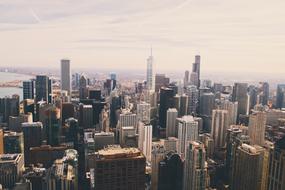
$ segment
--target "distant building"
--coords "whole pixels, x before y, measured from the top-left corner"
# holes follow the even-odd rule
[[[4,134],[4,153],[7,154],[16,154],[14,153],[23,154],[24,152],[24,144],[23,133],[19,133],[10,131],[5,131]]]
[[[167,110],[174,107],[174,98],[175,94],[173,89],[164,87],[163,86],[160,90],[160,100],[159,115],[159,119],[161,127],[165,129],[166,127],[167,114]]]
[[[94,139],[95,141],[95,151],[97,151],[106,147],[109,145],[113,145],[115,142],[114,133],[110,132],[102,132],[98,133],[95,133]]]
[[[67,91],[69,96],[70,94],[71,96],[71,77],[70,64],[70,60],[64,59],[62,59],[61,62],[61,90],[63,91]]]
[[[201,82],[200,77],[200,62],[201,58],[200,55],[196,55],[195,57],[195,61],[192,66],[192,71],[193,73],[197,73],[198,83],[198,87],[197,85],[198,89],[200,86],[200,82],[201,84],[200,80]]]
[[[285,95],[284,97],[285,89],[285,84],[278,84],[277,88],[276,103],[276,108],[281,109],[285,107]]]
[[[0,123],[8,123],[10,115],[11,116],[18,116],[19,114],[19,106],[20,102],[19,97],[18,95],[13,95],[12,97],[8,97],[0,98]]]
[[[28,81],[23,81],[23,99],[34,99],[35,91],[35,82],[34,80],[30,80]]]
[[[198,106],[199,92],[196,86],[192,85],[188,86],[187,86],[185,90],[185,93],[188,97],[188,108],[187,113],[190,115],[196,115]]]
[[[97,171],[93,173],[94,177],[91,182],[91,184],[96,184],[90,189],[103,190],[107,190],[105,189],[112,190],[122,189],[139,190],[145,190],[145,162],[146,160],[142,153],[136,148],[122,148],[118,146],[111,146],[96,152],[96,156],[94,161],[95,163],[95,169],[90,171]],[[116,176],[116,181],[112,176]]]
[[[236,83],[234,84],[233,95],[233,101],[237,101],[238,103],[238,118],[240,114],[243,115],[247,114],[248,94],[247,96],[248,84],[246,83]]]
[[[50,103],[51,103],[52,97],[52,83],[48,76],[42,75],[37,75],[36,78],[36,98],[35,96],[36,102],[43,101]]]
[[[137,117],[138,121],[140,121],[146,124],[149,124],[150,122],[150,108],[151,110],[150,104],[145,102],[140,102],[142,103],[138,103],[137,106]]]
[[[266,119],[266,113],[263,111],[256,111],[250,115],[249,122],[248,130],[250,138],[250,144],[253,145],[258,145],[263,146],[265,141],[265,137]]]
[[[152,49],[151,51],[151,55],[148,57],[147,62],[147,87],[149,90],[153,90],[154,88],[154,82],[153,67],[153,62]]]

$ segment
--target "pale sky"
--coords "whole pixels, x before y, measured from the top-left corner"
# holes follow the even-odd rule
[[[147,0],[0,0],[0,66],[42,66],[59,67],[59,60],[63,58],[70,58],[73,67],[91,67],[95,69],[114,69],[121,68],[146,69],[146,60],[152,44],[156,69],[181,70],[191,69],[195,54],[201,54],[202,69],[224,71],[222,70],[236,71],[285,72],[285,0]]]

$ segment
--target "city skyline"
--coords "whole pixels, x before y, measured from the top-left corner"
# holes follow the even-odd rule
[[[86,0],[82,2],[73,1],[47,2],[30,0],[26,2],[20,0],[16,1],[1,1],[0,40],[6,45],[0,48],[3,53],[0,59],[0,66],[29,67],[48,65],[52,68],[56,68],[59,60],[66,57],[72,61],[74,67],[108,69],[145,69],[145,59],[149,54],[149,46],[153,46],[153,55],[155,59],[155,67],[170,70],[180,70],[190,68],[193,61],[192,57],[199,53],[202,57],[202,70],[218,71],[253,72],[266,72],[270,63],[270,71],[274,73],[283,73],[280,69],[283,63],[282,58],[282,52],[284,52],[284,36],[281,32],[284,28],[284,13],[282,9],[282,0],[271,4],[267,1],[211,1],[207,0],[203,1],[189,0],[140,2],[142,1],[124,1],[119,3],[111,0],[93,2]],[[14,43],[10,41],[17,41],[17,47]]]

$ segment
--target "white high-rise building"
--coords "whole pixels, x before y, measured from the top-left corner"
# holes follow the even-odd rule
[[[196,141],[188,141],[187,144],[187,148],[185,160],[184,169],[183,190],[205,190],[207,186],[207,178],[206,157],[206,152],[203,143]]]
[[[61,62],[61,90],[63,91],[67,91],[70,96],[71,94],[71,77],[70,64],[70,60],[64,59],[62,59]]]
[[[150,104],[145,102],[140,102],[142,103],[138,103],[137,106],[137,117],[138,121],[140,121],[144,123],[149,124],[150,122],[150,108],[151,110]]]
[[[133,113],[128,110],[123,110],[121,114],[119,116],[119,128],[122,127],[132,126],[136,128],[137,124],[137,115]]]
[[[152,125],[144,125],[144,124],[140,122],[138,127],[139,135],[138,146],[141,151],[142,151],[145,156],[147,161],[151,162],[152,143]]]
[[[147,86],[149,90],[154,90],[154,80],[153,67],[153,63],[152,48],[151,51],[151,55],[148,57],[147,62]]]
[[[238,107],[238,102],[232,102],[228,100],[222,100],[221,105],[221,109],[223,110],[227,110],[229,114],[229,125],[235,125],[237,121]]]
[[[213,110],[212,113],[212,122],[211,135],[214,141],[215,146],[213,146],[217,149],[222,148],[225,146],[226,142],[226,134],[229,127],[229,118],[228,111],[226,110]]]
[[[176,120],[178,115],[178,111],[174,108],[170,108],[167,110],[167,114],[166,129],[166,137],[175,137],[177,136],[176,127]]]
[[[191,116],[187,115],[177,119],[178,123],[178,152],[181,156],[183,159],[186,151],[187,145],[188,140],[189,141],[197,141],[199,137],[198,134],[198,122],[194,120],[193,116]]]

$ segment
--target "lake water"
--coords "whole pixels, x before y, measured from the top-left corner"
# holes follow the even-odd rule
[[[0,72],[0,83],[12,81],[17,80],[28,80],[34,77],[32,77],[32,76],[20,74],[14,73],[4,72]],[[22,100],[23,93],[22,92],[22,88],[8,87],[0,87],[0,96],[1,98],[6,96],[10,96],[14,94],[16,94],[20,95],[20,99]]]

